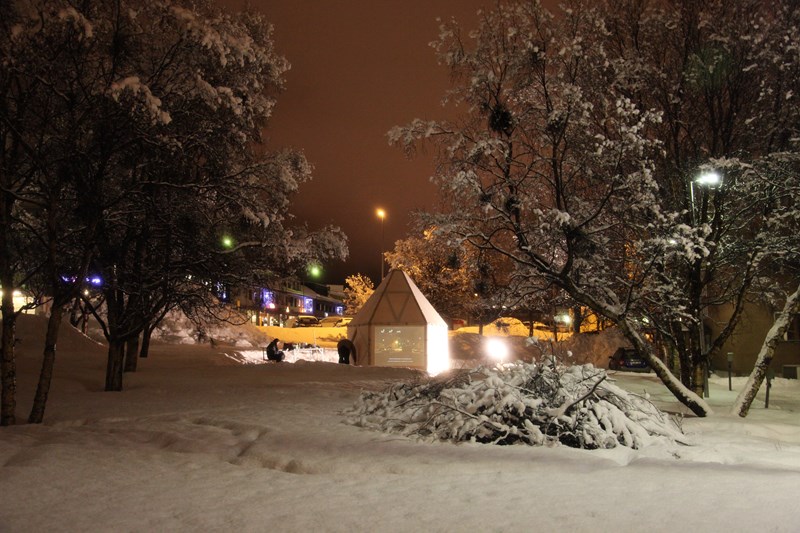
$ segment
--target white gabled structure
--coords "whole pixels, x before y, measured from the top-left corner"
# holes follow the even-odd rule
[[[418,368],[434,374],[450,369],[447,327],[445,322],[405,272],[393,268],[347,327],[348,337],[356,347],[356,364],[366,366],[392,366]]]

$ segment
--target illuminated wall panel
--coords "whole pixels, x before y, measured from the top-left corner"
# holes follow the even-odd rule
[[[425,334],[426,326],[374,326],[374,342],[375,366],[393,366],[426,368],[425,359]]]

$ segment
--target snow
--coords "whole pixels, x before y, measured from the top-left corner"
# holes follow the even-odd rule
[[[44,424],[0,428],[0,531],[446,531],[469,530],[514,531],[674,531],[677,527],[700,531],[798,531],[796,508],[800,475],[800,384],[795,380],[774,379],[769,409],[764,409],[763,390],[746,420],[725,414],[746,378],[734,378],[731,392],[726,377],[711,378],[709,402],[717,414],[705,419],[683,417],[682,426],[691,447],[660,439],[640,449],[581,450],[564,447],[503,446],[423,442],[345,424],[343,412],[352,408],[362,390],[380,390],[388,384],[420,377],[416,371],[392,368],[363,368],[323,362],[240,364],[224,354],[261,353],[255,349],[241,351],[230,345],[156,343],[135,374],[126,374],[124,392],[102,392],[106,353],[102,346],[64,327],[60,337],[55,376]],[[39,359],[36,337],[44,319],[24,316],[18,331],[18,417],[24,418],[33,393]],[[652,374],[610,373],[617,386],[647,396],[663,409],[680,413],[681,407]]]
[[[165,125],[170,123],[172,119],[169,112],[161,110],[162,103],[161,99],[153,95],[150,89],[146,84],[142,83],[138,76],[129,76],[117,82],[112,83],[110,90],[110,94],[115,101],[119,102],[122,95],[128,92],[138,97],[142,100],[143,109],[153,124],[161,123]]]
[[[82,33],[82,35],[89,39],[93,37],[94,32],[92,24],[80,13],[70,6],[69,8],[60,10],[57,17],[62,21],[68,22],[72,22],[76,30]]]

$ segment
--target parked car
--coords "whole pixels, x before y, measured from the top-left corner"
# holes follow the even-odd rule
[[[321,319],[318,324],[322,327],[343,327],[347,325],[352,319],[352,317],[331,316]]]
[[[319,321],[316,316],[308,315],[300,315],[298,316],[289,318],[283,326],[287,328],[304,327],[319,326]]]
[[[611,370],[617,370],[635,372],[651,372],[651,368],[645,359],[638,355],[634,349],[620,348],[609,358],[608,368]]]
[[[452,318],[450,321],[451,328],[452,330],[456,330],[461,328],[467,326],[467,321],[466,319],[458,318]]]

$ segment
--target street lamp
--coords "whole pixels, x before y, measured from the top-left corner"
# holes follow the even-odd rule
[[[690,196],[692,212],[692,220],[695,224],[695,209],[694,186],[697,185],[712,188],[720,184],[722,180],[720,174],[714,171],[704,171],[697,178],[690,182]]]
[[[703,171],[697,178],[690,182],[690,195],[692,214],[692,220],[693,226],[697,224],[695,209],[694,186],[697,185],[712,188],[718,185],[722,182],[722,178],[719,173],[712,171]],[[699,340],[699,346],[702,357],[705,357],[706,348],[705,337],[705,330],[702,312],[700,309]],[[704,396],[709,398],[708,369],[708,361],[703,361],[703,382]],[[701,296],[705,296],[705,286],[703,286]]]
[[[381,224],[381,230],[380,253],[381,275],[381,280],[385,279],[384,278],[384,260],[383,256],[384,246],[384,221],[386,217],[386,211],[380,207],[376,211],[376,215],[380,218]]]
[[[717,172],[713,171],[702,172],[695,181],[699,185],[706,185],[711,186],[718,185],[721,181],[721,176]]]
[[[311,263],[308,267],[307,271],[310,277],[315,279],[319,278],[322,273],[322,268],[319,264],[315,263]]]

